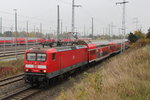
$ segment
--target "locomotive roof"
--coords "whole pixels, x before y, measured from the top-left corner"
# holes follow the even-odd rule
[[[32,47],[34,48],[31,48],[25,51],[28,52],[32,52],[41,53],[45,53],[46,51],[46,49],[44,48],[38,48]]]
[[[85,48],[85,46],[83,45],[74,45],[76,46],[71,46],[59,47],[55,47],[55,48],[58,52],[61,51],[65,51],[78,49]]]
[[[51,51],[55,52],[56,51],[57,52],[66,51],[78,49],[85,48],[87,47],[84,45],[73,45],[75,46],[70,46],[60,47],[48,48],[50,49],[44,48],[31,48],[25,51],[28,52],[32,52],[41,53],[45,53],[47,50],[53,52]]]

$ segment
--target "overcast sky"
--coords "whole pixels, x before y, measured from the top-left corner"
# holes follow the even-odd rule
[[[46,32],[51,32],[56,31],[56,29],[57,23],[56,25],[57,17],[57,5],[60,5],[60,12],[61,18],[63,22],[63,31],[70,31],[71,29],[71,4],[72,0],[2,0],[0,4],[0,16],[4,17],[3,18],[3,22],[4,30],[9,30],[13,29],[10,27],[14,27],[14,13],[13,9],[17,9],[18,13],[18,30],[25,30],[26,28],[26,21],[30,21],[29,22],[30,31],[33,31],[35,25],[36,29],[36,31],[39,27],[41,22],[43,25],[43,31]],[[114,28],[114,34],[118,34],[118,28],[121,28],[122,16],[122,5],[117,5],[114,3],[119,2],[123,0],[75,0],[75,4],[78,4],[83,6],[75,9],[75,24],[79,32],[83,32],[84,28],[84,24],[86,27],[86,33],[90,34],[91,32],[91,19],[93,16],[94,20],[94,34],[103,34],[104,31],[106,34],[106,29],[108,28],[109,24],[113,23],[115,27]],[[150,6],[150,0],[128,0],[129,2],[126,6],[126,22],[127,32],[134,31],[136,27],[135,28],[134,18],[137,17],[139,21],[138,26],[138,28],[142,28],[142,29],[145,33],[150,26],[149,20],[150,22],[150,16],[149,12]]]

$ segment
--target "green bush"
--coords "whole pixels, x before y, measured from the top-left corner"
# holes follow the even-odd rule
[[[138,37],[132,33],[130,33],[128,37],[128,39],[131,43],[135,43],[138,39]]]

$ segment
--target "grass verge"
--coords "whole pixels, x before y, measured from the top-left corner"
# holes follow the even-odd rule
[[[68,90],[62,90],[57,99],[58,100],[150,100],[150,51],[150,46],[145,46],[147,47],[141,47],[143,48],[129,50],[121,55],[116,56],[112,58],[108,61],[103,63],[103,67],[99,68],[96,72],[91,74],[89,73],[84,73],[85,77],[81,82],[77,84],[75,81],[74,85],[75,86]]]
[[[8,61],[0,61],[0,79],[13,75],[19,74],[19,73],[23,72],[23,59],[16,59],[18,60]]]

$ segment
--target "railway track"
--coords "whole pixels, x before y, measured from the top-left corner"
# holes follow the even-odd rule
[[[5,86],[9,84],[17,82],[21,80],[23,80],[24,73],[23,75],[23,73],[18,75],[17,75],[9,77],[10,78],[7,78],[0,80],[0,87]]]
[[[21,88],[11,91],[12,92],[6,92],[8,93],[0,96],[0,100],[23,100],[29,98],[29,97],[34,95],[35,94],[36,94],[42,90],[38,89],[32,89],[30,85],[26,85],[28,86],[25,86]]]
[[[5,52],[0,52],[0,57],[11,56],[16,55],[16,52],[14,51],[7,51]],[[25,50],[18,50],[17,52],[17,56],[18,55],[24,54]]]
[[[18,89],[13,90],[1,95],[0,96],[0,100],[9,100],[7,99],[14,100],[24,100],[24,99],[29,97],[39,92],[41,90],[37,89],[32,89],[31,86],[26,84],[26,85]],[[12,85],[10,84],[23,80],[23,75],[25,74],[20,74],[18,75],[17,75],[7,78],[0,80],[0,87],[8,85]]]
[[[6,46],[4,49],[4,46],[0,46],[0,51],[13,51],[11,50],[15,51],[15,46]],[[26,45],[18,45],[17,48],[19,50],[25,50],[26,49]],[[35,45],[28,45],[28,48],[30,48],[35,46],[38,47],[36,46],[40,47],[42,46],[37,44]]]
[[[32,89],[30,85],[24,84],[26,85],[22,87],[8,92],[4,94],[0,95],[0,100],[23,100],[30,97],[31,96],[32,96],[37,93],[41,91],[40,89]],[[24,73],[23,75],[23,73],[18,75],[17,75],[9,77],[10,78],[7,78],[0,80],[0,87],[7,86],[7,85],[11,85],[13,83],[18,82],[22,80],[23,80]]]
[[[11,56],[17,55],[15,54],[20,55],[24,54],[25,50],[17,50],[17,53],[16,52],[16,51],[10,51],[0,52],[0,57],[4,57]],[[38,48],[40,47],[35,47]]]

